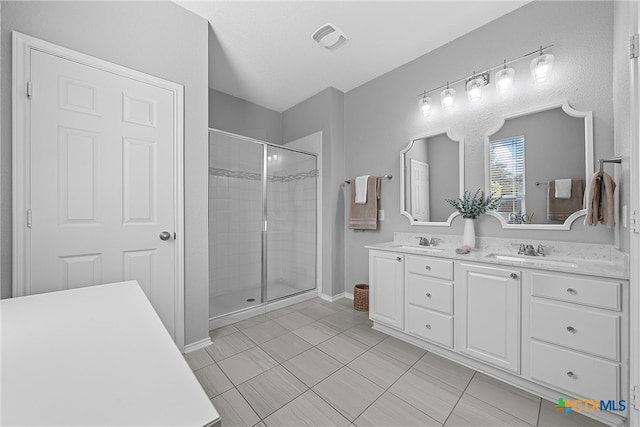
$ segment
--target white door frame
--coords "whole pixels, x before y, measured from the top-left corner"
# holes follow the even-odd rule
[[[174,319],[175,341],[182,352],[184,345],[184,220],[183,148],[184,142],[183,99],[184,89],[182,85],[159,78],[115,64],[13,31],[12,50],[12,218],[13,225],[12,257],[12,297],[28,295],[30,288],[30,241],[26,215],[31,204],[30,157],[31,126],[30,107],[27,95],[27,86],[31,64],[30,51],[35,50],[66,59],[77,63],[165,89],[173,93],[174,148],[173,146],[174,161],[173,170],[175,179],[173,184],[175,245],[175,266]]]
[[[640,265],[632,260],[638,260],[640,256],[640,234],[634,231],[639,225],[629,227],[630,253],[630,306],[630,361],[629,386],[640,387],[640,288]],[[630,197],[631,211],[634,215],[637,222],[640,209],[640,123],[640,59],[630,59],[630,98],[631,102],[630,111],[630,189],[631,193]],[[629,2],[630,30],[631,34],[637,34],[640,30],[640,8],[636,2]],[[635,408],[629,403],[628,426],[640,425],[640,390],[636,389],[635,398]]]

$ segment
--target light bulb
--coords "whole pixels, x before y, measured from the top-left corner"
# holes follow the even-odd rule
[[[476,102],[482,99],[482,85],[483,81],[482,78],[473,78],[467,82],[467,87],[468,99],[472,102]]]
[[[496,85],[496,89],[499,94],[502,94],[510,90],[512,86],[515,74],[515,70],[511,68],[506,68],[506,61],[504,68],[495,73],[495,77]]]
[[[448,85],[446,89],[442,91],[441,96],[441,105],[443,110],[450,110],[452,109],[454,105],[455,95],[455,89],[449,88]]]
[[[534,58],[531,62],[530,66],[532,74],[534,81],[540,83],[545,81],[549,77],[552,70],[554,58],[552,54],[542,54],[539,56]]]
[[[419,103],[422,113],[424,117],[429,117],[431,114],[431,98],[426,96],[426,94],[425,94],[420,98]]]

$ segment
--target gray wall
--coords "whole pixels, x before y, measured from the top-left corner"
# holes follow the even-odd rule
[[[345,176],[344,107],[344,94],[336,89],[329,88],[283,112],[283,142],[287,143],[322,130],[322,148],[323,164],[321,173],[323,181],[323,205],[322,209],[323,229],[322,241],[323,279],[323,293],[335,296],[345,291],[344,280],[345,268],[344,259],[345,207],[346,195],[350,188],[344,184]]]
[[[282,115],[278,112],[227,94],[214,89],[209,89],[209,127],[272,143],[282,144]]]
[[[594,115],[595,159],[613,155],[612,55],[613,47],[613,2],[533,2],[405,65],[367,83],[345,94],[346,176],[374,173],[399,175],[398,153],[412,136],[450,127],[452,134],[465,137],[466,167],[466,189],[484,188],[484,135],[488,130],[496,128],[501,116],[537,106],[566,101],[576,110],[592,110]],[[545,84],[533,84],[527,59],[514,64],[516,79],[512,92],[501,96],[496,95],[493,84],[484,91],[482,101],[472,104],[468,101],[461,85],[457,86],[456,108],[444,113],[437,104],[430,118],[423,118],[419,111],[416,99],[419,92],[468,75],[474,70],[484,69],[549,44],[554,44],[555,61],[553,75]],[[399,213],[399,181],[383,181],[381,208],[385,210],[386,219],[377,230],[358,233],[348,230],[345,237],[345,263],[349,266],[345,279],[347,291],[352,284],[367,281],[367,251],[362,247],[366,244],[392,240],[394,231],[462,234],[462,220],[456,217],[451,228],[418,226],[411,227],[407,219]],[[603,227],[587,227],[577,220],[569,231],[536,231],[502,230],[495,218],[484,216],[477,221],[476,231],[479,236],[609,243],[614,242],[614,231]]]
[[[1,84],[3,96],[0,104],[2,127],[0,148],[2,176],[2,214],[0,218],[2,234],[2,297],[9,297],[11,292],[11,212],[11,96],[11,31],[14,30],[131,68],[179,83],[185,86],[185,236],[185,344],[192,343],[208,337],[208,299],[207,188],[208,178],[207,133],[208,52],[207,41],[207,21],[170,2],[15,2],[3,1],[1,23],[2,38],[1,53]]]
[[[554,221],[546,219],[547,201],[547,182],[551,180],[568,178],[575,179],[582,179],[585,190],[588,185],[585,168],[585,142],[584,119],[569,116],[560,107],[549,110],[531,114],[507,120],[502,128],[490,137],[491,142],[511,137],[524,136],[525,158],[525,183],[526,213],[533,216],[532,223],[547,223],[560,224],[565,221]],[[538,187],[535,182],[543,182]]]

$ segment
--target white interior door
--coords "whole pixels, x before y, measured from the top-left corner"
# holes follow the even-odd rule
[[[176,235],[176,146],[175,93],[163,87],[32,48],[28,54],[30,89],[30,135],[26,159],[30,175],[28,179],[27,222],[24,286],[17,286],[27,295],[134,279],[138,281],[170,334],[176,339],[176,328],[183,324],[175,317],[182,312],[176,309],[180,298],[177,294]]]
[[[410,164],[411,186],[411,212],[414,219],[418,221],[430,221],[429,208],[429,167],[428,163],[422,162],[411,158]]]

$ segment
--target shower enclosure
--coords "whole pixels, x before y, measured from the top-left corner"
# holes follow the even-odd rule
[[[308,291],[316,289],[316,213],[318,172],[316,155],[216,130],[209,130],[209,212],[210,318],[214,319]]]

